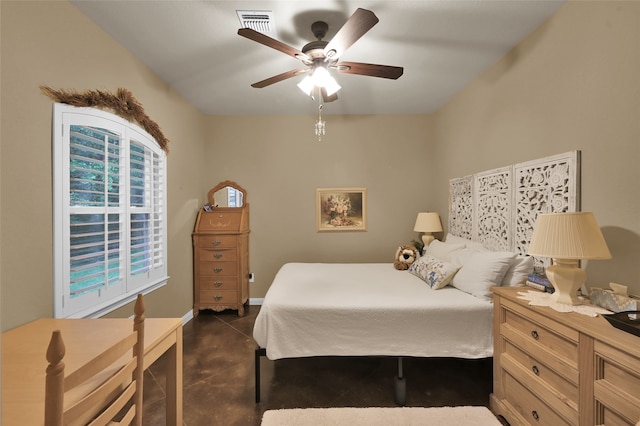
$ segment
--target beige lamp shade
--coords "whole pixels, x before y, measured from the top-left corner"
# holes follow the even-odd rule
[[[540,214],[537,218],[530,244],[528,250],[528,254],[538,256],[549,257],[553,259],[554,264],[546,268],[546,274],[554,289],[554,300],[558,303],[574,305],[582,304],[576,293],[586,283],[586,272],[579,267],[579,259],[610,259],[611,255],[594,215],[590,212],[573,212],[569,213]]]
[[[542,214],[538,215],[527,254],[538,256],[566,259],[610,259],[611,255],[595,217],[592,212],[572,212],[566,213]]]
[[[443,230],[440,218],[438,212],[419,212],[414,227],[414,232],[423,232],[422,240],[425,246],[427,246],[436,238],[431,234],[434,232],[439,232],[443,231]]]
[[[414,227],[414,232],[439,232],[443,231],[443,230],[438,212],[422,212],[418,214]]]

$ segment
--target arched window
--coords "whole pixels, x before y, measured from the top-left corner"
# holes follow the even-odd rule
[[[58,318],[67,317],[94,317],[102,315],[133,300],[138,292],[146,293],[165,284],[167,279],[166,196],[166,154],[149,134],[141,128],[113,114],[95,108],[81,108],[55,103],[53,117],[54,233],[54,316]]]

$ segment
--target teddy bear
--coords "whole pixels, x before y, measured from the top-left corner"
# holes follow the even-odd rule
[[[419,257],[419,251],[414,246],[408,245],[403,245],[398,247],[395,257],[394,262],[394,268],[398,270],[407,270]]]

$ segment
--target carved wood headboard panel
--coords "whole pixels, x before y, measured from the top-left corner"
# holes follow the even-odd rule
[[[511,251],[521,254],[526,254],[537,216],[541,213],[566,212],[580,211],[580,150],[478,173],[464,177],[451,179],[449,183],[449,211],[448,232],[467,239],[480,242],[489,249],[497,251]],[[548,259],[535,259],[536,269],[545,265]]]

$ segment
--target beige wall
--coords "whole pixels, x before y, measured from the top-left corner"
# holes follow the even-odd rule
[[[0,251],[1,325],[3,330],[52,313],[51,101],[39,93],[38,85],[81,90],[129,88],[172,142],[168,159],[169,285],[147,296],[148,316],[182,316],[192,307],[192,264],[191,233],[197,209],[205,202],[207,191],[221,180],[234,180],[246,188],[251,209],[251,269],[256,275],[250,297],[262,297],[278,268],[287,261],[364,262],[391,261],[396,246],[418,236],[411,230],[418,210],[438,210],[446,221],[448,179],[575,149],[582,150],[582,208],[596,213],[615,259],[590,262],[588,269],[590,283],[600,284],[612,280],[632,285],[636,293],[640,293],[640,203],[637,186],[640,181],[640,58],[640,2],[568,2],[553,18],[477,79],[434,116],[326,116],[327,136],[318,143],[313,134],[314,114],[280,117],[204,117],[73,6],[65,2],[1,2],[1,42]],[[367,232],[315,233],[315,188],[344,186],[368,188],[369,228]],[[111,315],[126,316],[132,311],[128,306]]]
[[[101,30],[72,5],[66,2],[1,2],[1,27],[2,36],[1,113],[1,218],[0,230],[1,274],[1,314],[3,330],[53,313],[52,256],[51,101],[39,92],[39,85],[78,90],[97,89],[114,91],[119,87],[128,88],[145,107],[146,113],[159,124],[171,143],[168,161],[169,272],[171,278],[167,286],[146,297],[148,316],[183,316],[192,306],[191,233],[203,186],[199,186],[204,164],[201,159],[204,140],[204,117],[129,53]],[[129,306],[112,315],[128,316],[133,309]]]
[[[433,198],[431,171],[424,161],[433,145],[431,117],[424,116],[326,116],[327,135],[318,143],[314,133],[315,116],[311,114],[303,116],[209,117],[207,134],[210,140],[204,153],[209,162],[206,180],[211,188],[224,179],[235,181],[246,189],[251,210],[250,263],[256,278],[249,291],[252,298],[262,298],[279,267],[286,262],[391,262],[398,245],[408,243],[419,235],[412,231],[417,212],[435,208],[429,203]],[[336,187],[367,187],[368,232],[347,232],[317,233],[315,228],[316,188],[331,188]],[[203,192],[202,203],[207,195]]]
[[[567,3],[542,26],[449,102],[436,116],[437,163],[437,200],[439,211],[445,211],[447,203],[446,193],[447,179],[573,150],[582,150],[582,210],[595,213],[613,256],[613,260],[588,262],[588,283],[592,286],[606,286],[612,281],[630,285],[636,294],[640,294],[640,126],[640,2],[576,2]]]

